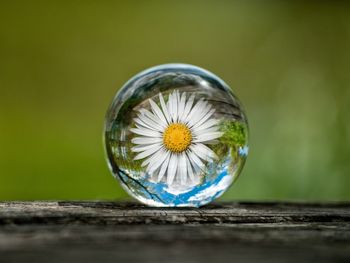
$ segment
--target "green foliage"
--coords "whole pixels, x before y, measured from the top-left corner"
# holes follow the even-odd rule
[[[228,121],[223,121],[220,125],[220,130],[224,132],[223,136],[219,140],[224,144],[228,146],[234,147],[241,146],[245,145],[247,142],[247,128],[243,123],[235,121],[236,122]]]
[[[237,151],[238,147],[245,145],[247,142],[247,127],[243,123],[236,121],[226,121],[228,120],[220,122],[220,131],[225,133],[219,138],[220,142],[219,144],[214,144],[210,146],[211,148],[216,154],[219,158],[219,160],[224,160],[228,150],[231,148],[231,154],[233,159],[238,158],[238,153]]]

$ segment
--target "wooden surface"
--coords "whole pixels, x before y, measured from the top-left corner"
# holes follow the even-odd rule
[[[217,203],[198,209],[178,209],[151,208],[133,203],[91,202],[0,202],[0,262],[157,262],[311,262],[350,262],[350,203],[317,204],[295,203]]]

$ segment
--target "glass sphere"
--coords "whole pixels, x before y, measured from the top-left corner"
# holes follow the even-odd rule
[[[125,190],[132,196],[146,205],[164,207],[186,206],[195,207],[204,205],[221,196],[238,177],[244,165],[248,151],[248,132],[247,119],[240,103],[227,84],[213,74],[199,67],[183,64],[167,64],[150,68],[138,74],[129,80],[118,92],[112,102],[107,112],[105,123],[104,139],[108,163],[114,177],[118,179]]]

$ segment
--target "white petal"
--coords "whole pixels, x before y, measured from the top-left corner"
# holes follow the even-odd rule
[[[184,91],[181,96],[181,99],[179,100],[178,113],[178,121],[181,121],[181,118],[183,113],[185,109],[186,94]]]
[[[189,122],[190,119],[196,114],[197,114],[197,112],[203,109],[204,109],[204,108],[206,104],[202,98],[196,103],[196,104],[193,108],[188,115],[185,120],[186,123]]]
[[[171,122],[171,118],[169,114],[168,109],[164,101],[164,99],[161,93],[159,93],[159,98],[161,105],[162,109],[168,124]]]
[[[157,144],[155,144],[154,147],[148,149],[142,152],[141,152],[134,157],[134,160],[138,160],[143,159],[153,154],[159,150],[162,146]]]
[[[147,117],[149,122],[153,121],[152,123],[159,127],[165,128],[167,126],[166,122],[164,122],[156,115],[155,115],[149,111],[145,109],[141,109],[140,111],[141,111],[143,115],[140,116],[145,117]]]
[[[180,177],[180,181],[183,186],[186,182],[187,176],[187,161],[186,163],[187,157],[185,153],[182,153],[180,156],[179,162],[178,164]]]
[[[188,120],[188,124],[191,128],[192,127],[200,121],[201,121],[204,116],[209,112],[212,106],[207,104],[205,107],[203,104],[202,108],[198,110],[196,114],[193,115],[191,119]]]
[[[163,177],[168,167],[168,166],[170,159],[170,153],[169,151],[167,152],[168,154],[165,160],[162,165],[158,175],[158,182],[161,181],[161,180]]]
[[[167,125],[167,121],[163,113],[157,104],[151,99],[149,99],[150,105],[151,103],[152,110],[159,118],[160,119],[161,119],[164,124],[164,126]]]
[[[176,93],[177,97],[177,114],[179,118],[179,113],[178,115],[179,111],[180,101],[181,98],[180,93],[177,89]]]
[[[146,165],[150,166],[148,165],[156,160],[155,159],[159,158],[158,156],[159,152],[158,152],[154,154],[153,155],[146,159],[142,162],[141,166],[146,166]],[[148,166],[147,169],[149,168]]]
[[[135,146],[131,148],[133,152],[142,152],[154,147],[156,146],[154,145],[162,146],[162,144],[161,143],[157,143],[155,144],[151,144],[139,146]]]
[[[195,128],[194,131],[198,131],[206,129],[218,124],[219,122],[219,120],[217,119],[211,119],[201,125]]]
[[[191,163],[189,158],[187,156],[186,160],[187,166],[188,175],[192,182],[196,181],[194,179],[194,175]]]
[[[144,123],[147,122],[147,124],[154,127],[157,131],[162,132],[166,129],[160,125],[159,124],[160,121],[158,121],[156,122],[149,118],[148,116],[144,115],[143,116],[139,116],[139,118],[143,118],[141,119]]]
[[[215,110],[216,109],[210,109],[210,110],[205,116],[204,115],[202,119],[195,123],[192,127],[192,129],[194,129],[198,127],[202,124],[214,114]]]
[[[147,166],[147,165],[152,158],[153,157],[155,156],[153,155],[152,155],[148,157],[142,162],[141,166],[143,167]]]
[[[196,139],[192,142],[203,142],[208,141],[219,138],[220,137],[223,135],[223,132],[210,132],[212,133],[207,133],[197,136]]]
[[[186,105],[182,115],[180,118],[181,123],[182,122],[185,122],[185,120],[190,112],[194,101],[195,96],[196,95],[192,94],[186,103]]]
[[[193,151],[187,151],[189,152],[188,155],[189,159],[191,160],[192,164],[196,166],[200,169],[204,169],[203,168],[205,165],[204,164]]]
[[[170,117],[171,121],[169,122],[173,122],[173,107],[172,98],[172,94],[169,94],[168,100],[167,103],[167,107]]]
[[[135,144],[149,144],[158,143],[162,142],[162,138],[158,138],[142,137],[136,137],[132,139],[131,142]]]
[[[177,171],[178,157],[176,154],[172,154],[170,158],[170,159],[168,167],[167,180],[167,184],[170,185],[173,183],[176,172]]]
[[[143,120],[139,118],[135,118],[133,119],[135,123],[139,124],[141,126],[152,130],[159,131],[160,131],[160,130],[154,127],[153,127],[149,124],[143,121]],[[161,130],[163,130],[162,128]]]
[[[143,122],[144,127],[146,124],[148,128],[151,127],[156,130],[161,132],[165,129],[159,125],[155,122],[147,117],[144,113],[140,114],[139,113],[138,117],[141,122],[141,126]]]
[[[150,129],[140,128],[132,128],[130,129],[133,133],[144,136],[157,137],[162,137],[162,134],[160,132],[151,130]]]
[[[177,112],[178,108],[178,105],[177,94],[175,90],[172,95],[172,103],[171,101],[172,105],[173,113],[173,118],[174,122],[177,122],[178,118]]]
[[[207,129],[201,130],[192,130],[193,137],[196,137],[202,135],[206,133],[218,132],[219,130],[218,131],[218,126],[213,126]]]
[[[166,150],[162,149],[161,150],[157,152],[157,158],[154,158],[154,162],[152,159],[152,162],[149,163],[149,172],[152,173],[161,166],[161,165],[170,154],[170,152]]]
[[[201,143],[197,143],[199,144],[194,144],[190,146],[190,149],[194,152],[202,159],[205,161],[210,161],[213,159],[217,159],[217,157],[215,153],[208,147]]]

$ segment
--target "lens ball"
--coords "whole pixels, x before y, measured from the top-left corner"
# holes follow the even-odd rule
[[[248,151],[248,131],[247,118],[241,104],[228,85],[214,74],[195,66],[183,64],[166,64],[148,69],[131,78],[118,92],[112,102],[106,114],[104,138],[108,163],[114,177],[118,179],[124,189],[132,196],[146,205],[162,207],[198,207],[206,204],[222,195],[238,177],[244,165]]]

